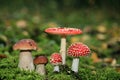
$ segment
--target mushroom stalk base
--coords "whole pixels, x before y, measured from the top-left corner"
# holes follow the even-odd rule
[[[54,67],[54,72],[60,72],[59,67],[60,66],[56,65]]]
[[[36,72],[40,74],[41,75],[45,75],[46,74],[45,65],[43,64],[38,64],[36,67]]]
[[[29,71],[34,70],[34,68],[33,59],[30,51],[21,51],[20,54],[19,58],[19,62],[18,66],[22,71],[22,69],[25,70],[31,70]]]
[[[60,51],[62,58],[62,65],[65,65],[66,63],[66,37],[64,36],[62,36],[61,41],[61,46]]]
[[[77,72],[78,72],[79,60],[79,58],[74,58],[72,64],[72,71]]]

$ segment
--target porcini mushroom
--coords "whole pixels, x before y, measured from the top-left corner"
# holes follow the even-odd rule
[[[69,35],[73,35],[80,34],[83,32],[79,29],[75,28],[64,28],[60,27],[62,28],[48,28],[44,31],[51,34],[54,34],[61,35],[62,39],[61,37],[61,42],[60,53],[62,57],[62,65],[65,65],[66,63],[66,36]]]
[[[54,64],[54,72],[59,72],[60,70],[59,71],[59,66],[62,62],[62,58],[60,54],[58,53],[53,53],[50,57],[50,62],[53,66]]]
[[[80,42],[78,42],[71,44],[68,48],[67,53],[68,55],[74,57],[73,59],[72,66],[72,71],[76,72],[77,73],[78,72],[79,58],[81,56],[85,56],[89,54],[90,52],[90,50],[87,45],[84,44]]]
[[[43,56],[39,56],[34,59],[34,64],[36,64],[36,72],[40,74],[41,75],[45,75],[46,73],[45,65],[49,62],[48,61],[47,57]]]
[[[31,51],[33,50],[37,50],[37,45],[34,40],[30,39],[23,39],[21,40],[15,44],[14,43],[13,50],[20,50],[19,61],[18,66],[20,69],[27,70],[31,70],[29,71],[34,70],[33,58],[32,57]]]

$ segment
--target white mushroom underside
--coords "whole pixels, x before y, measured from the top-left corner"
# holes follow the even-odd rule
[[[79,58],[73,58],[72,67],[72,71],[77,72],[78,72],[79,60]]]
[[[22,52],[24,51],[20,52],[19,62],[18,66],[20,69],[27,70],[31,70],[29,71],[34,70],[33,58],[32,57],[31,52],[27,51]]]

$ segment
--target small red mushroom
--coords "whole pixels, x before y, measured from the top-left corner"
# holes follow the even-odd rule
[[[80,34],[83,32],[79,29],[75,28],[48,28],[44,31],[51,34],[55,34],[60,35],[62,36],[61,41],[60,53],[62,57],[62,64],[65,65],[66,63],[66,36],[69,35],[75,35]]]
[[[34,70],[33,58],[32,57],[31,51],[33,50],[37,50],[38,46],[37,48],[37,45],[34,40],[30,39],[23,39],[21,40],[15,44],[13,46],[13,50],[20,50],[19,61],[18,66],[20,69],[27,70],[31,70],[29,71]]]
[[[50,62],[53,66],[54,64],[54,72],[59,72],[60,70],[59,71],[59,66],[62,62],[62,58],[60,54],[58,53],[53,53],[50,57]]]
[[[74,57],[73,60],[72,67],[72,71],[77,72],[78,72],[79,58],[81,56],[87,56],[90,52],[90,50],[87,45],[84,44],[80,42],[78,42],[71,44],[68,48],[67,53],[68,55]]]

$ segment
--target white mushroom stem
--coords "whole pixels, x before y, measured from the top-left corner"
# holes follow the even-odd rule
[[[56,65],[54,67],[54,72],[60,72],[59,67],[60,66]]]
[[[19,61],[18,67],[21,69],[26,70],[31,70],[29,71],[34,70],[34,68],[33,59],[30,51],[25,50],[20,52]]]
[[[62,58],[62,65],[65,65],[66,63],[66,36],[62,36],[61,40],[61,44],[60,51]]]
[[[36,66],[36,72],[40,74],[41,75],[45,75],[46,73],[45,65],[43,64],[39,64],[37,65]]]
[[[74,58],[72,64],[72,71],[77,72],[78,72],[79,60],[79,58]]]

